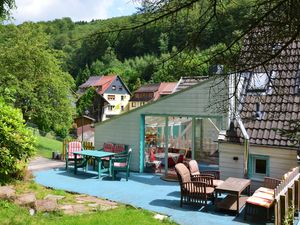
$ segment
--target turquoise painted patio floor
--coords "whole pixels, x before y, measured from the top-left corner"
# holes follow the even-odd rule
[[[132,173],[128,182],[123,178],[113,181],[109,178],[103,178],[99,180],[95,175],[80,172],[75,176],[73,172],[60,169],[51,169],[53,170],[41,171],[34,173],[36,182],[45,186],[68,191],[80,193],[83,193],[108,199],[118,202],[128,204],[170,216],[175,221],[180,224],[189,225],[207,225],[224,225],[255,224],[250,221],[243,221],[243,213],[238,217],[222,212],[215,212],[214,206],[209,206],[207,212],[202,209],[193,207],[186,205],[182,208],[179,207],[180,190],[177,182],[167,182],[160,179],[158,175]]]

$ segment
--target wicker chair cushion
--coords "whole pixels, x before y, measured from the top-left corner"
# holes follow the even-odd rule
[[[213,180],[213,186],[216,187],[220,185],[225,181],[221,180]]]
[[[186,166],[182,163],[179,163],[175,165],[175,167],[177,171],[181,177],[183,183],[187,182],[191,182],[190,172]]]
[[[272,200],[267,199],[254,196],[252,196],[248,198],[246,202],[249,204],[260,206],[266,208],[270,208],[272,206],[273,202]]]
[[[196,160],[193,160],[189,161],[189,169],[191,174],[194,175],[200,175],[198,164]]]

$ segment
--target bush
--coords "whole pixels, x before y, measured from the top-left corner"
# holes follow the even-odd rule
[[[34,155],[35,151],[35,139],[31,131],[26,128],[21,111],[5,104],[3,100],[0,99],[0,180],[2,183],[7,181],[11,179],[18,179],[22,178],[24,172],[24,166],[28,161],[28,159]]]

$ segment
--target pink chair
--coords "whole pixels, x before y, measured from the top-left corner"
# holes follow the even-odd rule
[[[81,150],[83,150],[81,142],[77,141],[72,141],[74,142],[70,142],[66,144],[66,169],[68,169],[69,165],[69,161],[74,160],[75,157],[74,156],[73,152],[83,151]],[[82,159],[82,157],[83,156],[79,155],[78,154],[77,159]]]

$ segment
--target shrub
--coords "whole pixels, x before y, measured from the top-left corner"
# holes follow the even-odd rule
[[[35,151],[35,139],[31,131],[26,128],[21,111],[5,104],[3,100],[0,99],[0,183],[6,182],[11,179],[18,179],[22,178],[24,172],[24,166],[28,161],[28,159],[34,155]]]

